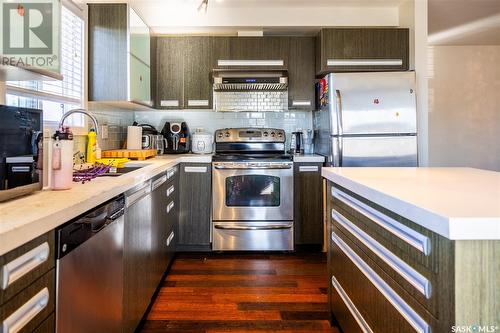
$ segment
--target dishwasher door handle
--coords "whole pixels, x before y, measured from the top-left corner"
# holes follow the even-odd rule
[[[229,230],[281,230],[293,228],[291,224],[288,225],[277,225],[257,226],[230,226],[214,225],[215,230],[216,229]]]

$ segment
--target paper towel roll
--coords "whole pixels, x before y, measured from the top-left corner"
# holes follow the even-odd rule
[[[142,149],[142,127],[136,126],[128,126],[127,131],[127,149]]]

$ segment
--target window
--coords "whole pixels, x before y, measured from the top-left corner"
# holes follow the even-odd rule
[[[35,81],[8,81],[6,101],[8,105],[25,107],[38,108],[43,110],[44,122],[49,123],[58,123],[65,112],[71,109],[83,106],[84,74],[84,23],[83,19],[64,6],[62,6],[61,13],[61,73],[63,76],[63,81],[45,81],[41,82]],[[72,116],[72,126],[84,126],[84,120],[82,116]]]

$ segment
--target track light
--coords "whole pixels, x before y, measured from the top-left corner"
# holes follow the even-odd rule
[[[200,4],[197,9],[200,13],[200,11],[204,10],[205,14],[207,12],[208,6],[208,0],[202,0]]]

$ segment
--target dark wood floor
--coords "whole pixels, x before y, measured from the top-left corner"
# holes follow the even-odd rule
[[[153,305],[141,332],[204,332],[208,333],[225,332],[340,332],[335,328],[331,328],[328,321],[327,302],[327,284],[326,257],[320,254],[181,254],[175,261]]]

